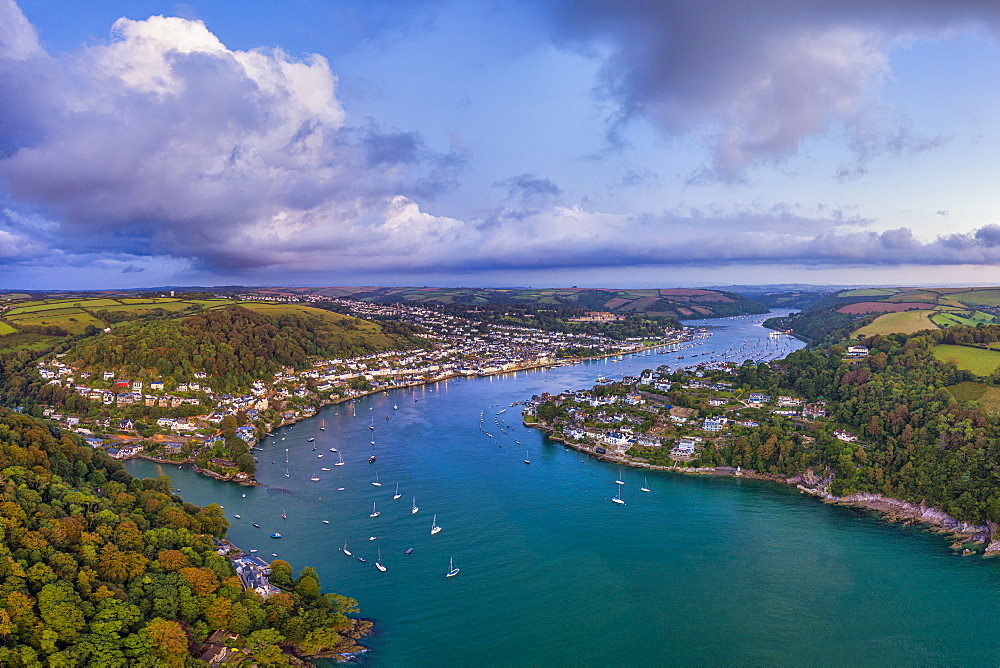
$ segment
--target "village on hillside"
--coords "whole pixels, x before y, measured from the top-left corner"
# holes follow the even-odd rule
[[[155,377],[152,373],[137,377],[124,377],[118,369],[82,370],[67,361],[65,353],[49,356],[37,362],[38,373],[45,382],[65,387],[86,400],[87,411],[45,406],[43,415],[63,428],[82,434],[91,446],[104,449],[117,460],[140,456],[166,462],[191,463],[210,476],[254,485],[255,465],[246,455],[265,434],[280,426],[314,415],[319,407],[379,391],[430,383],[462,376],[482,376],[574,362],[566,351],[584,349],[604,355],[619,355],[658,345],[675,345],[697,336],[695,330],[666,330],[662,338],[619,341],[600,336],[561,333],[523,327],[481,323],[414,305],[384,305],[342,300],[356,317],[375,319],[391,318],[423,327],[422,337],[432,343],[424,349],[380,352],[351,358],[315,360],[310,368],[297,370],[286,366],[269,379],[257,380],[242,392],[219,392],[209,375],[200,371],[185,379]],[[227,444],[234,436],[247,446],[242,461]]]

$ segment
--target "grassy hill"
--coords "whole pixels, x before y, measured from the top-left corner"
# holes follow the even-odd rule
[[[329,287],[325,288],[287,288],[257,289],[257,292],[270,292],[282,294],[318,294],[334,297],[344,297],[381,303],[412,302],[435,304],[463,304],[472,306],[490,304],[509,304],[542,308],[546,306],[683,319],[694,319],[768,312],[767,308],[758,302],[734,293],[714,290],[676,288],[672,289],[629,289],[625,290],[584,288],[522,289],[406,287],[387,288],[380,287]]]

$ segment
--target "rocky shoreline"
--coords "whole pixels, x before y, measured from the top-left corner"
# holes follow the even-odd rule
[[[773,474],[751,470],[728,467],[699,467],[653,465],[635,460],[627,456],[610,453],[600,454],[582,444],[573,443],[552,434],[552,429],[540,423],[523,422],[524,426],[539,429],[551,440],[572,448],[593,458],[617,465],[691,475],[717,475],[755,479],[795,487],[801,492],[830,504],[873,511],[890,522],[927,525],[931,530],[952,537],[954,541],[951,547],[956,550],[961,549],[964,556],[980,553],[968,548],[969,544],[984,545],[982,557],[1000,556],[1000,525],[992,522],[976,524],[959,520],[936,508],[870,493],[859,492],[839,498],[829,493],[829,486],[833,479],[832,474],[818,477],[812,469],[788,478]]]

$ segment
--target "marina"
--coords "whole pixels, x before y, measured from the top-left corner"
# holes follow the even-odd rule
[[[316,566],[325,589],[358,599],[361,616],[374,620],[378,631],[361,662],[372,665],[528,665],[680,663],[790,664],[812,655],[834,664],[865,664],[874,646],[886,663],[940,663],[959,656],[970,663],[990,661],[998,647],[989,621],[1000,612],[1000,574],[995,563],[952,556],[942,539],[919,528],[893,525],[866,514],[805,499],[792,488],[737,478],[681,476],[612,466],[583,456],[522,425],[511,404],[536,394],[591,387],[600,374],[612,380],[647,369],[769,354],[782,345],[802,347],[794,338],[772,339],[756,318],[713,320],[710,335],[685,348],[507,375],[457,380],[365,397],[348,405],[323,409],[315,418],[263,440],[256,488],[243,488],[147,461],[127,462],[135,475],[169,474],[186,500],[202,505],[216,502],[247,519],[232,524],[228,538],[245,549],[271,548],[296,569]],[[348,463],[313,483],[306,480],[317,469],[308,438],[324,449],[336,447]],[[592,605],[601,600],[602,621],[616,631],[596,637],[591,626],[563,613]],[[368,434],[375,436],[382,487],[371,486],[375,471],[363,459],[374,451]],[[284,478],[284,462],[269,464],[287,446],[292,479]],[[451,559],[462,568],[460,577],[444,579]],[[412,505],[392,503],[397,483]],[[624,504],[613,504],[618,479]],[[429,535],[439,518],[447,530]],[[455,628],[476,629],[467,633],[440,633]],[[281,540],[265,542],[280,529]],[[487,419],[492,437],[482,433]]]

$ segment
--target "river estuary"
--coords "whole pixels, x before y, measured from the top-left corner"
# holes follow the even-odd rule
[[[508,405],[540,393],[592,387],[599,375],[614,379],[666,364],[675,367],[748,344],[744,351],[802,347],[795,339],[770,340],[758,317],[705,321],[714,335],[692,349],[484,378],[462,379],[366,397],[333,407],[263,440],[257,477],[262,487],[244,488],[145,460],[126,463],[135,476],[169,475],[185,500],[201,505],[221,503],[231,523],[230,540],[270,561],[272,552],[298,569],[313,564],[325,588],[358,599],[361,616],[375,621],[377,633],[362,642],[371,648],[360,663],[377,666],[422,665],[859,665],[996,664],[1000,641],[994,627],[1000,618],[1000,567],[987,559],[955,556],[947,540],[916,527],[892,525],[859,511],[825,505],[790,488],[749,480],[624,470],[585,457],[521,425],[520,409]],[[611,503],[622,475],[624,506]],[[459,574],[446,579],[452,558]],[[434,514],[441,532],[430,535]],[[384,573],[374,567],[380,549]]]

